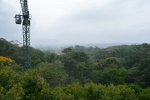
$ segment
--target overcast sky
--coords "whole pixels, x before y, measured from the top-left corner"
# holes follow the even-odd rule
[[[101,43],[146,43],[144,42],[150,43],[150,0],[28,0],[30,13],[32,14],[31,31],[31,46],[41,45],[45,46],[56,45],[64,45],[68,44],[73,45],[78,44]],[[20,0],[0,0],[0,37],[5,38],[9,40],[18,40],[22,43],[22,30],[21,25],[16,25],[14,19],[14,15],[21,12],[20,4]]]

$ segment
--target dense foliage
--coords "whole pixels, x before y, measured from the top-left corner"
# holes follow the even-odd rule
[[[0,39],[0,100],[150,100],[150,44],[145,43],[140,45],[122,46],[118,46],[102,49],[95,47],[89,47],[77,46],[64,49],[61,54],[52,53],[49,51],[42,51],[34,48],[30,48],[31,54],[32,63],[32,67],[27,70],[23,70],[23,57],[22,48],[17,45],[12,44],[4,39]]]

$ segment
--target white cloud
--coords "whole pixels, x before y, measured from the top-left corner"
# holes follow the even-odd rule
[[[32,45],[35,45],[42,44],[40,45],[69,44],[90,43],[95,42],[95,43],[116,42],[116,43],[123,42],[150,42],[150,39],[147,37],[150,37],[150,24],[149,26],[150,20],[150,0],[42,0],[44,1],[38,0],[29,0],[29,8],[32,15],[31,38]],[[4,10],[0,10],[1,11],[10,13],[5,13],[7,17],[11,19],[12,14],[19,13],[21,9],[20,4],[18,0],[3,0],[2,8],[4,9],[4,5],[8,7]],[[15,32],[15,29],[20,32],[19,27],[11,23],[11,27],[9,22],[5,24],[8,25],[10,30]],[[7,31],[4,30],[0,32],[4,32],[6,33],[10,31]],[[19,34],[19,37],[15,39],[17,39],[21,36]]]

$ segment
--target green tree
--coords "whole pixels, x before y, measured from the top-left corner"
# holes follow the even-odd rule
[[[64,69],[63,70],[63,66],[62,63],[58,62],[54,62],[56,63],[42,63],[38,65],[37,69],[36,69],[39,75],[45,79],[48,84],[49,82],[50,87],[60,86],[64,85],[67,81],[68,80],[68,76]]]
[[[33,70],[29,70],[29,71],[25,73],[23,77],[22,86],[24,90],[25,95],[24,98],[26,100],[42,100],[42,98],[47,98],[47,100],[50,100],[51,95],[50,97],[49,93],[50,94],[49,86],[48,85],[43,78],[38,75],[37,71]]]
[[[30,55],[31,53],[31,65],[35,67],[36,66],[42,62],[46,62],[45,61],[44,53],[40,50],[31,48],[30,51],[31,49]]]
[[[8,90],[11,88],[17,83],[21,80],[21,78],[17,72],[15,71],[10,67],[3,67],[5,68],[1,68],[0,71],[0,86],[1,86]]]
[[[125,85],[119,85],[117,86],[111,85],[107,87],[104,91],[105,91],[103,97],[102,95],[102,100],[135,100],[139,99],[137,98],[134,90]]]
[[[84,82],[83,78],[86,78],[84,77],[88,74],[87,72],[89,61],[90,60],[88,55],[87,54],[83,52],[79,52],[75,51],[70,48],[68,48],[63,51],[64,53],[64,55],[62,55],[61,60],[64,65],[64,68],[72,80],[83,80]]]
[[[96,77],[95,81],[96,79],[96,82],[99,82],[105,84],[124,84],[125,82],[125,80],[127,76],[127,70],[124,68],[120,68],[111,67],[107,68],[103,69],[105,70],[95,71],[94,72],[94,77]]]
[[[5,95],[7,91],[4,87],[0,86],[0,99],[3,100],[5,99]]]
[[[56,54],[54,53],[52,53],[48,51],[43,53],[45,53],[45,58],[46,62],[47,62],[51,63],[56,61],[58,58]]]
[[[6,94],[5,99],[8,100],[22,100],[24,96],[24,91],[21,84],[19,83],[17,84],[15,84]]]
[[[147,88],[145,89],[140,93],[139,98],[141,100],[150,100],[150,88]]]

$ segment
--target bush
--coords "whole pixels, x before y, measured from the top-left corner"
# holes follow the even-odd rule
[[[150,100],[150,88],[147,88],[145,89],[141,92],[139,96],[140,100]]]
[[[10,58],[5,57],[1,56],[0,57],[0,66],[9,65],[15,62],[15,61]]]

